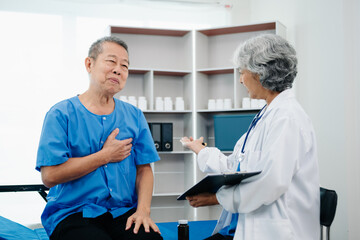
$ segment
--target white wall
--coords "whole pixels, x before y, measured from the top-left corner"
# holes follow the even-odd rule
[[[84,61],[90,44],[98,38],[104,36],[109,25],[180,29],[207,28],[228,25],[230,21],[230,11],[222,6],[210,5],[195,5],[161,4],[130,1],[125,4],[111,4],[107,3],[101,4],[82,4],[71,1],[49,0],[0,0],[0,30],[1,34],[0,43],[0,79],[1,83],[0,94],[0,184],[32,184],[41,183],[40,175],[35,169],[37,147],[44,117],[50,106],[63,99],[71,97],[86,90],[88,85],[88,80],[84,65]],[[37,193],[0,193],[0,215],[26,225],[31,223],[40,222],[40,216],[45,203]]]
[[[287,38],[295,47],[298,53],[299,63],[299,72],[296,82],[296,93],[300,102],[312,119],[317,136],[319,153],[320,179],[322,186],[336,190],[339,196],[337,212],[331,231],[331,239],[360,239],[360,230],[358,226],[358,220],[360,216],[360,211],[356,204],[360,202],[359,157],[359,124],[360,120],[359,113],[359,65],[360,1],[354,0],[347,1],[333,0],[320,0],[316,1],[310,0],[249,0],[250,6],[250,22],[261,22],[273,20],[280,20],[287,28]]]
[[[347,202],[343,202],[348,205],[348,219],[349,239],[360,239],[360,230],[359,226],[360,210],[358,206],[360,201],[360,176],[359,172],[360,168],[360,99],[359,95],[360,93],[360,36],[360,1],[356,0],[344,1],[343,13],[344,19],[343,25],[344,41],[344,74],[341,83],[345,85],[345,128],[344,133],[346,137],[345,144],[345,153],[341,160],[347,163],[347,181],[346,188],[348,197]]]

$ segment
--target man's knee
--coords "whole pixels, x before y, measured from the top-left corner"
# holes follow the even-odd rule
[[[149,232],[151,233],[144,233],[142,237],[138,239],[141,240],[139,239],[144,240],[163,240],[163,238],[159,233],[153,232]]]
[[[151,229],[150,232],[145,232],[145,230],[141,230],[141,228],[140,228],[138,233],[133,235],[136,235],[135,239],[140,240],[163,240],[163,238],[159,233],[155,232]]]

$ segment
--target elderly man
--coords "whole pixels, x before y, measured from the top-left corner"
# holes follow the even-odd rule
[[[36,168],[41,172],[43,183],[50,188],[47,204],[42,215],[42,222],[51,240],[70,239],[104,240],[111,239],[149,239],[153,240],[162,239],[158,228],[150,218],[150,209],[153,185],[153,176],[150,163],[159,160],[145,117],[140,110],[113,97],[124,88],[128,76],[129,60],[127,44],[116,37],[105,37],[93,43],[85,60],[85,66],[89,76],[90,82],[88,90],[79,95],[55,104],[48,112],[45,118],[39,145]]]

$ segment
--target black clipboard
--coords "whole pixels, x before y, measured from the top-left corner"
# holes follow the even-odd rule
[[[224,186],[225,185],[233,185],[238,184],[243,180],[261,173],[261,171],[256,171],[258,172],[235,172],[231,173],[213,174],[209,174],[202,179],[202,180],[186,191],[177,198],[177,200],[186,200],[186,197],[196,195],[202,193],[216,193],[220,187]]]

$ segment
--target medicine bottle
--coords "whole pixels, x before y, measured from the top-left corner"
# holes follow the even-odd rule
[[[189,228],[188,221],[186,220],[179,220],[178,223],[178,240],[189,240]]]

